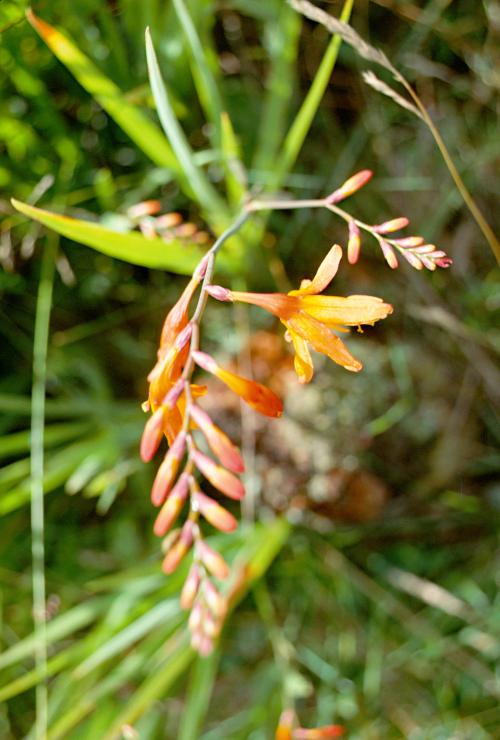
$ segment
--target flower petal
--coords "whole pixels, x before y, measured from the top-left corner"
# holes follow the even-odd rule
[[[245,494],[245,490],[243,485],[237,477],[223,467],[218,465],[209,457],[198,450],[194,450],[190,455],[195,465],[213,486],[230,498],[236,500],[241,500]]]
[[[310,342],[314,349],[319,352],[326,355],[335,362],[340,365],[351,371],[356,372],[362,369],[362,364],[352,356],[340,339],[329,330],[326,326],[302,311],[287,322],[288,329],[295,332],[304,339]]]
[[[334,325],[339,324],[347,326],[357,326],[361,324],[372,324],[377,321],[385,318],[394,311],[390,304],[384,303],[382,299],[372,296],[356,295],[346,297],[332,296],[307,296],[301,299],[302,308],[305,312],[317,320],[328,325]]]
[[[300,383],[309,383],[313,377],[314,369],[309,349],[307,343],[303,338],[293,331],[289,329],[288,330],[289,335],[294,347],[295,352],[294,367]]]
[[[340,261],[342,257],[342,248],[335,243],[321,263],[313,279],[304,287],[289,293],[290,296],[299,296],[314,295],[322,292],[330,283],[337,272]]]
[[[199,407],[193,404],[190,410],[190,416],[203,433],[212,451],[219,459],[223,466],[236,473],[240,473],[244,472],[244,463],[238,450],[225,433],[215,425],[208,414]]]

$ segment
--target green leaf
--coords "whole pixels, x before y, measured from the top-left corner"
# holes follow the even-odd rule
[[[39,18],[29,8],[27,15],[29,21],[54,54],[69,70],[87,92],[91,94],[101,106],[143,152],[156,164],[182,174],[177,158],[159,129],[143,112],[127,101],[124,94],[115,83],[104,75],[85,54],[80,51],[72,39]]]
[[[151,87],[161,124],[172,147],[176,153],[184,174],[200,206],[217,221],[227,221],[225,207],[217,192],[196,163],[193,152],[173,110],[167,90],[163,81],[150,33],[148,28],[146,34],[146,53]]]
[[[200,731],[210,703],[210,699],[216,677],[220,656],[219,650],[215,650],[209,657],[197,657],[191,671],[189,687],[178,733],[178,740],[197,740],[200,736]]]
[[[63,236],[90,247],[109,256],[123,260],[132,264],[158,269],[163,269],[182,274],[191,274],[204,252],[197,246],[177,241],[167,243],[159,238],[148,239],[137,233],[119,233],[93,223],[53,213],[12,199],[13,206],[20,212],[52,229]]]

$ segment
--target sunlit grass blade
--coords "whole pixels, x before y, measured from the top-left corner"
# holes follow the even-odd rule
[[[86,423],[71,422],[51,425],[45,429],[44,442],[45,447],[55,446],[73,438],[79,436],[88,431],[89,427]],[[30,442],[30,432],[27,430],[4,435],[0,439],[0,459],[25,452],[29,450]]]
[[[221,115],[224,108],[218,85],[214,76],[211,62],[206,53],[192,18],[184,0],[173,0],[173,6],[186,41],[191,63],[191,68],[198,96],[206,117],[215,129],[214,141],[220,146],[220,137]]]
[[[178,241],[166,243],[161,238],[148,239],[137,233],[119,233],[96,224],[64,216],[42,209],[34,207],[13,199],[12,204],[20,212],[52,229],[63,236],[90,247],[109,256],[134,264],[151,268],[167,270],[181,274],[190,274],[203,255],[203,251],[198,246]]]
[[[179,162],[186,180],[201,208],[211,214],[212,220],[218,221],[224,218],[225,207],[217,192],[195,161],[194,154],[173,110],[168,93],[163,80],[149,29],[146,30],[146,52],[151,86],[157,110],[162,126]]]
[[[172,170],[180,174],[177,158],[158,128],[142,111],[126,101],[124,94],[110,79],[106,77],[90,59],[78,49],[77,45],[67,36],[38,17],[29,9],[27,13],[28,20],[56,56],[69,70],[84,88],[104,109],[133,141],[155,164]]]

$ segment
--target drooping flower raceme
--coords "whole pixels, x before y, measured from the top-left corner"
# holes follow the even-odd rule
[[[210,286],[206,289],[213,297],[223,301],[241,301],[259,306],[277,316],[285,326],[287,339],[292,342],[295,352],[294,366],[301,383],[308,383],[312,379],[314,370],[309,349],[309,345],[348,370],[356,372],[362,369],[362,363],[354,357],[334,331],[345,331],[345,327],[371,325],[392,313],[392,306],[378,297],[363,295],[353,295],[346,297],[319,295],[326,289],[337,272],[343,251],[339,245],[334,245],[320,265],[313,280],[303,280],[299,289],[291,291],[287,294],[274,293],[267,294],[231,291],[219,286]]]

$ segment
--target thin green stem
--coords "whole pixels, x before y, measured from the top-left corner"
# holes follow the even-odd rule
[[[56,235],[49,233],[42,259],[35,320],[31,422],[31,509],[33,616],[36,641],[35,656],[36,669],[42,677],[36,688],[36,712],[35,737],[39,740],[44,740],[47,736],[47,686],[46,682],[47,664],[45,560],[44,529],[44,445],[45,399],[47,372],[47,360],[49,329],[55,266],[58,240]]]

